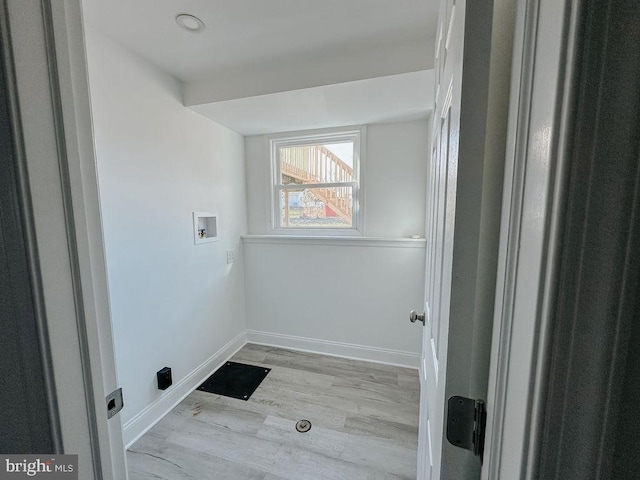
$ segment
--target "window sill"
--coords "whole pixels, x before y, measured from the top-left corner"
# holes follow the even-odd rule
[[[251,244],[286,244],[309,245],[344,246],[373,247],[412,248],[424,249],[426,246],[426,239],[374,237],[348,236],[313,236],[281,235],[242,235],[241,237],[244,243]]]

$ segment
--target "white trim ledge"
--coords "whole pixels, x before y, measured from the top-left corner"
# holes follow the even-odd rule
[[[125,449],[129,449],[132,445],[166,415],[224,363],[247,343],[246,331],[243,331],[210,357],[192,372],[170,388],[156,400],[141,411],[123,425],[123,437]]]
[[[338,342],[252,330],[247,330],[247,343],[251,343],[300,351],[383,364],[414,369],[419,369],[420,359],[420,354],[410,352]]]
[[[309,245],[342,246],[375,247],[409,248],[426,249],[426,241],[423,237],[418,239],[406,238],[368,237],[354,236],[322,236],[278,235],[240,235],[244,244],[286,244]]]

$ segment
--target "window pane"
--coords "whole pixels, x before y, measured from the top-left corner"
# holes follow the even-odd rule
[[[349,186],[323,188],[315,187],[295,189],[285,189],[280,192],[280,225],[285,228],[351,228],[353,224],[353,188]]]
[[[284,146],[279,147],[279,156],[281,176],[281,184],[311,184],[326,183],[349,182],[354,181],[353,156],[354,146],[353,141],[320,145]]]

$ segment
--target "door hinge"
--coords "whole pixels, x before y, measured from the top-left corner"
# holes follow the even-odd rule
[[[107,409],[107,416],[109,420],[111,418],[123,409],[123,398],[122,388],[117,389],[105,397]]]
[[[471,399],[459,396],[451,396],[448,401],[447,424],[447,439],[452,445],[472,451],[475,455],[479,457],[482,464],[485,438],[486,414],[486,410],[484,401]]]

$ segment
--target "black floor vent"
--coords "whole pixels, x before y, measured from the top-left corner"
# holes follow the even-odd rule
[[[247,401],[270,371],[272,369],[232,362],[227,362],[221,367],[196,389],[198,390],[230,397]]]

